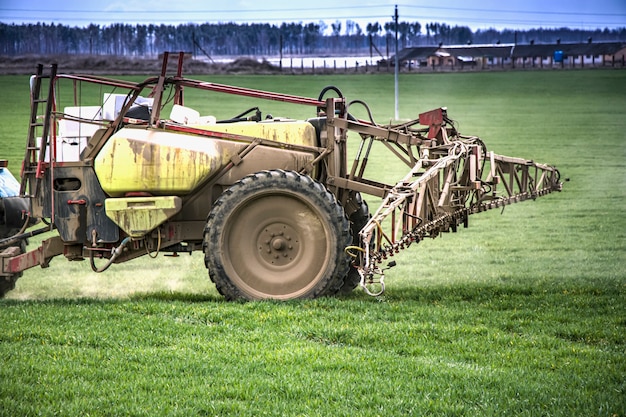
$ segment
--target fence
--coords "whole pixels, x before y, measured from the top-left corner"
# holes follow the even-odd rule
[[[456,60],[443,64],[436,64],[435,61],[418,63],[412,61],[404,62],[400,68],[401,73],[420,72],[443,72],[466,71],[498,70],[519,69],[564,69],[587,68],[626,68],[626,58],[623,54],[621,57],[597,57],[573,56],[565,57],[557,63],[552,57],[521,57],[502,59],[495,59],[479,58],[472,61],[460,61]],[[295,74],[299,73],[314,74],[363,73],[394,72],[394,65],[393,61],[382,59],[378,60],[364,57],[334,58],[321,58],[317,57],[305,58],[299,58],[268,59],[267,61],[282,72]]]

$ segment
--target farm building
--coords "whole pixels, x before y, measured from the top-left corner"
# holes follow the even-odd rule
[[[611,42],[593,43],[591,40],[585,43],[560,43],[544,45],[541,44],[517,45],[512,49],[511,54],[514,65],[519,66],[543,66],[560,65],[579,66],[590,65],[594,66],[598,65],[602,66],[618,64],[622,66],[624,65],[623,61],[626,54],[626,44],[619,42]]]
[[[412,47],[401,50],[397,56],[403,67],[413,68],[422,67],[429,67],[433,69],[448,69],[472,67],[480,69],[503,67],[505,66],[514,68],[563,66],[572,67],[597,66],[615,66],[624,67],[626,63],[626,43],[620,42],[600,42],[594,43],[590,40],[584,43],[569,43],[537,44],[533,42],[524,45],[516,44],[470,45],[443,45],[428,47]],[[390,62],[395,62],[393,57]]]
[[[398,55],[399,62],[403,63],[404,65],[417,67],[429,65],[430,64],[429,60],[434,56],[435,56],[440,47],[434,46],[427,46],[423,47],[419,47],[405,48],[400,51]],[[394,62],[395,57],[391,58],[391,62]]]

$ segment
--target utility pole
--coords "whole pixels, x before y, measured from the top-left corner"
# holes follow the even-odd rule
[[[398,76],[399,72],[398,43],[398,8],[395,4],[395,17],[394,15],[395,23],[395,70],[394,74],[395,94],[395,120],[399,120],[399,110],[398,99],[399,93]]]

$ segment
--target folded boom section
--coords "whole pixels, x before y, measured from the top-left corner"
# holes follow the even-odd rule
[[[562,187],[559,172],[555,167],[523,159],[504,156],[488,152],[479,138],[455,136],[445,139],[443,145],[421,148],[421,155],[410,172],[389,191],[380,206],[360,232],[361,240],[359,270],[362,285],[380,283],[384,290],[383,273],[379,263],[426,237],[437,237],[441,232],[454,231],[462,224],[467,228],[469,215],[544,195],[553,191],[560,191]],[[382,275],[378,280],[374,275]]]

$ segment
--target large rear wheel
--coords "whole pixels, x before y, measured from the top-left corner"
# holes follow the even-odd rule
[[[209,270],[209,275],[220,293],[228,299],[280,299],[313,298],[337,293],[349,268],[349,258],[344,249],[351,244],[350,225],[341,206],[332,194],[320,183],[307,176],[290,171],[273,170],[261,172],[245,177],[226,190],[215,204],[209,216],[204,235],[205,264]]]

